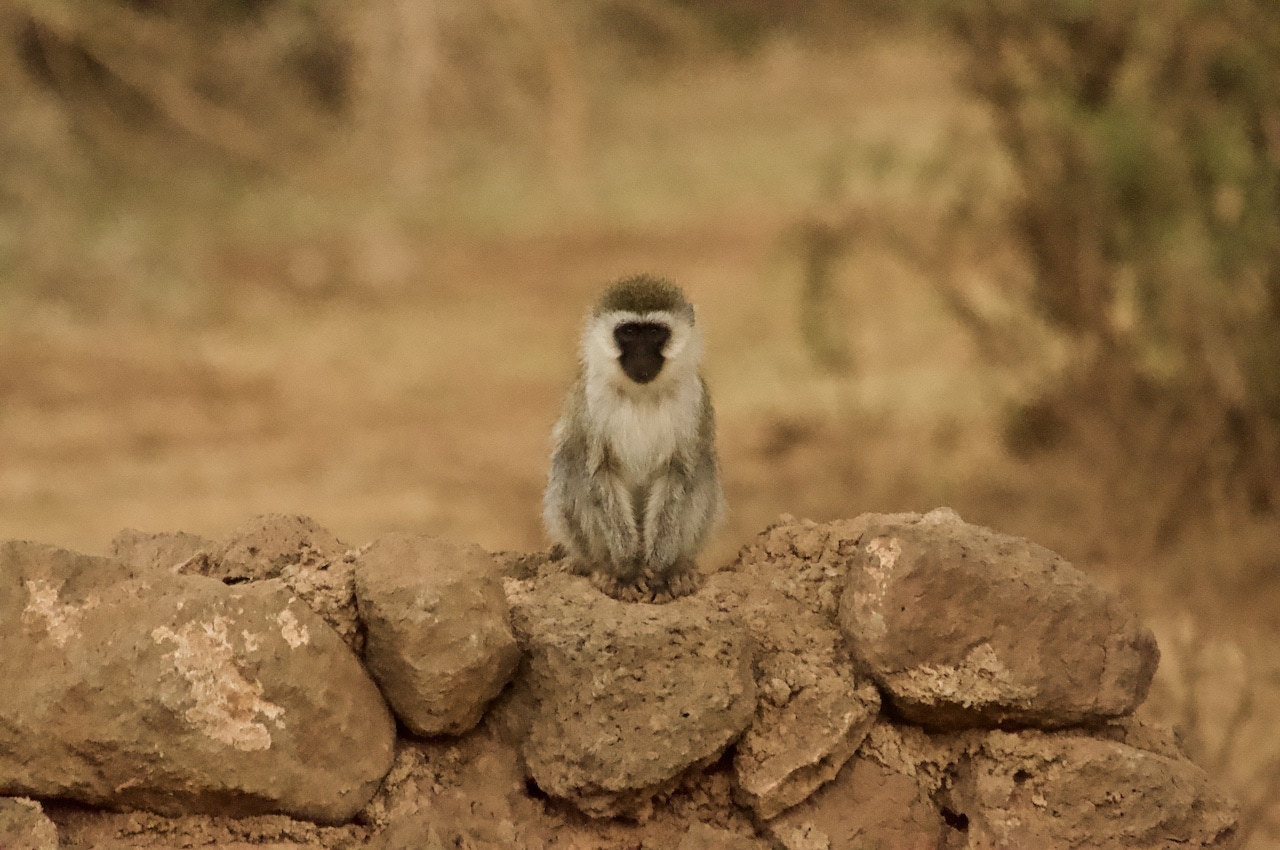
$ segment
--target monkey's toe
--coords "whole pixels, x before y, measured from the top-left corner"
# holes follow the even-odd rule
[[[696,593],[701,587],[703,583],[703,578],[700,573],[691,570],[670,575],[666,583],[666,592],[670,594],[670,598],[678,598]]]
[[[649,602],[653,600],[647,581],[641,576],[631,579],[625,579],[599,570],[590,572],[588,576],[592,584],[604,594],[620,601],[633,602]]]
[[[585,572],[598,590],[615,599],[628,602],[665,603],[694,593],[702,586],[702,577],[693,562],[686,559],[678,562],[665,572],[659,573],[651,568],[645,567],[630,575],[621,576],[596,569]]]

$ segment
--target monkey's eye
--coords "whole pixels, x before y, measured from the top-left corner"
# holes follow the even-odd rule
[[[660,355],[671,334],[669,327],[665,323],[655,322],[628,322],[617,325],[613,332],[614,339],[623,351],[644,350]]]

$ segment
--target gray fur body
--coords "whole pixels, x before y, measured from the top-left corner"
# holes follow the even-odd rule
[[[686,592],[694,582],[694,559],[724,511],[715,444],[715,422],[709,391],[700,371],[701,343],[691,307],[676,286],[654,278],[638,277],[619,281],[604,294],[589,318],[582,337],[580,371],[554,432],[555,443],[544,506],[544,519],[552,540],[566,549],[578,571],[595,576],[607,589],[634,589],[641,597]],[[623,365],[629,352],[618,335],[622,325],[667,328],[671,335],[661,343],[656,372]]]

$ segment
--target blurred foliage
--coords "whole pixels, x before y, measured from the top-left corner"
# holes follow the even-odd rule
[[[1071,350],[1060,368],[1009,418],[1008,443],[1024,455],[1069,443],[1091,463],[1123,470],[1128,482],[1115,493],[1117,511],[1152,514],[1144,533],[1168,544],[1182,523],[1224,501],[1243,500],[1256,512],[1280,509],[1280,5],[1270,0],[1083,0],[1047,5],[1027,0],[959,0],[943,5],[945,20],[968,54],[968,81],[989,105],[1019,187],[1007,225],[1025,251],[1033,271],[1010,295],[1023,305],[1022,317],[1045,323]],[[1007,340],[1019,332],[1005,316],[996,322],[971,286],[953,285],[948,292],[988,351],[1003,351],[1013,360],[1029,354]],[[981,187],[964,204],[982,204]]]
[[[689,51],[724,50],[737,55],[746,55],[760,48],[770,36],[788,35],[811,43],[830,40],[847,41],[850,35],[867,24],[901,20],[908,5],[898,0],[811,0],[802,4],[783,0],[598,0],[590,10],[590,17],[618,36],[621,44],[641,51],[649,57],[664,60]]]
[[[701,58],[750,54],[771,32],[813,38],[868,11],[849,0],[831,0],[801,5],[720,0],[578,0],[549,6],[526,0],[375,0],[357,5],[331,0],[101,0],[11,0],[0,5],[0,256],[0,291],[24,290],[95,308],[151,287],[153,297],[203,310],[228,270],[262,262],[243,253],[283,252],[289,243],[318,243],[270,274],[308,293],[360,282],[375,254],[405,254],[413,232],[432,226],[457,226],[460,200],[489,215],[548,221],[554,208],[585,208],[592,136],[600,133],[600,108],[637,74],[660,76]],[[380,280],[410,276],[402,271],[372,275]]]
[[[659,109],[659,95],[633,86],[635,77],[677,79],[707,57],[750,55],[768,41],[846,47],[872,26],[920,15],[897,0],[791,3],[736,0],[579,0],[547,7],[528,0],[382,0],[357,5],[331,0],[9,0],[0,11],[0,288],[26,287],[95,308],[113,303],[112,292],[151,281],[159,297],[194,305],[228,279],[254,275],[311,293],[356,285],[403,285],[413,278],[412,244],[423,228],[457,226],[461,185],[476,205],[548,226],[558,208],[606,219],[664,179],[684,189],[690,174],[731,159],[745,172],[792,173],[833,141],[789,134],[795,114],[750,117],[776,126],[775,147],[734,144],[741,116],[727,103],[721,136],[675,139],[687,117],[672,111],[662,128],[629,122],[625,97]],[[968,80],[990,107],[1016,189],[1010,203],[1006,175],[953,188],[954,216],[897,229],[881,209],[824,210],[800,227],[802,334],[822,369],[852,375],[856,363],[834,282],[851,251],[871,237],[887,240],[932,274],[947,302],[992,359],[1021,366],[1065,346],[1055,368],[1009,419],[1008,444],[1023,454],[1070,443],[1102,468],[1127,470],[1115,497],[1153,503],[1146,535],[1166,537],[1179,518],[1216,501],[1241,499],[1260,512],[1280,506],[1280,68],[1280,7],[1269,0],[1079,0],[1047,7],[1025,0],[931,0],[969,56]],[[1026,252],[1022,272],[1009,256],[1010,233]],[[616,159],[603,166],[599,140],[608,133]],[[971,234],[991,223],[986,244]]]

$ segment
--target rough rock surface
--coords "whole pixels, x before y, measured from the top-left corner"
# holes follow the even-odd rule
[[[267,846],[280,850],[497,848],[867,850],[1056,847],[1226,847],[1231,839],[1234,809],[1183,756],[1171,734],[1130,714],[1054,731],[1000,731],[956,724],[914,725],[893,709],[874,717],[876,692],[861,679],[840,621],[842,591],[857,582],[879,528],[910,526],[898,556],[913,564],[916,526],[951,525],[950,540],[973,558],[970,529],[946,510],[927,515],[866,516],[827,523],[785,520],[759,536],[695,595],[661,606],[618,602],[571,575],[553,553],[486,555],[436,542],[446,557],[418,558],[423,539],[392,537],[350,553],[305,517],[260,517],[218,545],[184,534],[122,533],[113,547],[121,559],[94,558],[32,544],[0,543],[0,681],[17,683],[0,703],[0,793],[56,794],[116,806],[151,806],[172,814],[109,812],[48,800],[44,810],[64,850]],[[457,736],[400,739],[386,779],[393,722],[353,656],[301,601],[355,619],[354,570],[370,564],[368,598],[386,592],[394,624],[424,623],[433,604],[414,595],[427,586],[471,574],[470,560],[492,598],[502,576],[520,644],[530,652],[511,685],[486,706],[477,727]],[[1067,600],[1106,611],[1110,596],[1073,589],[1073,572],[1044,564],[1026,541],[1013,541],[990,560],[1013,560],[959,574],[987,585],[992,604],[1037,605],[1046,634],[1076,609],[1052,609],[1063,586]],[[952,617],[915,625],[964,639],[963,625],[983,618],[987,596],[962,592]],[[449,611],[479,606],[450,628],[468,636],[507,599],[447,601]],[[1062,668],[1079,657],[1045,658],[1043,645],[1017,641],[1015,657]],[[1000,683],[980,675],[950,683],[979,703]],[[425,628],[407,635],[423,644],[398,661],[409,666],[441,648]],[[351,824],[326,827],[265,810],[332,822],[349,813],[378,786]],[[1085,696],[1110,682],[1088,666],[1074,685]],[[445,652],[456,663],[471,649]],[[1009,590],[1011,573],[1026,586]]]
[[[839,618],[857,661],[870,672],[899,717],[938,729],[1013,724],[1052,728],[1124,715],[1133,711],[1147,694],[1160,655],[1153,636],[1121,600],[1098,586],[1056,554],[1034,543],[964,523],[951,511],[943,508],[916,519],[889,518],[868,522],[854,550]]]
[[[940,850],[943,846],[944,827],[941,813],[912,777],[889,769],[864,756],[857,756],[846,764],[835,779],[808,799],[767,824],[766,829],[770,836],[787,850],[869,850],[874,847],[889,850]]]
[[[396,534],[382,537],[361,552],[356,561],[356,587],[359,611],[366,629],[365,662],[397,716],[417,735],[459,734],[475,726],[486,706],[509,681],[521,657],[508,622],[508,606],[495,560],[476,545],[460,546],[439,538]]]
[[[936,795],[947,783],[953,767],[966,752],[973,733],[932,735],[917,727],[892,722],[882,717],[871,727],[857,754],[871,760],[891,771],[912,778],[927,796]]]
[[[0,678],[8,689],[0,707],[0,793],[69,798],[95,804],[142,807],[173,814],[192,812],[243,814],[283,812],[323,822],[345,821],[367,802],[391,763],[395,727],[374,684],[336,634],[284,588],[266,582],[232,587],[201,577],[137,570],[112,559],[84,556],[38,543],[0,543]]]
[[[352,649],[359,653],[363,645],[363,634],[358,617],[355,596],[353,556],[344,544],[308,516],[267,514],[254,517],[207,551],[201,551],[180,566],[181,572],[212,577],[229,584],[257,581],[274,581],[286,585],[333,628]],[[161,538],[175,535],[154,535]]]
[[[60,842],[58,850],[189,850],[193,848],[216,848],[222,850],[363,850],[368,846],[370,830],[362,825],[323,826],[281,815],[263,815],[244,817],[193,815],[167,817],[144,811],[115,812],[59,805],[50,809],[49,814],[57,825]]]
[[[394,766],[373,801],[361,813],[359,819],[375,828],[372,848],[420,850],[437,846],[428,842],[438,837],[440,847],[473,850],[633,850],[674,850],[696,823],[750,841],[755,834],[750,818],[733,804],[728,773],[718,765],[704,773],[689,774],[644,824],[622,818],[587,818],[571,806],[549,803],[542,795],[530,793],[520,754],[520,741],[507,741],[492,719],[513,707],[510,691],[497,702],[477,728],[462,736],[400,741]],[[769,850],[766,843],[746,843],[742,850]]]
[[[55,825],[44,813],[38,802],[25,798],[0,797],[0,850],[58,850],[58,837]]]
[[[206,558],[217,548],[217,544],[205,538],[184,531],[153,533],[130,529],[124,529],[111,541],[110,556],[140,570],[181,571],[191,571],[187,566],[187,562],[202,556]]]
[[[916,514],[876,515],[864,514],[856,518],[820,523],[809,520],[798,520],[786,514],[746,544],[725,571],[740,575],[746,584],[772,589],[799,602],[811,611],[835,621],[841,597],[846,584],[850,561],[867,526],[881,517],[913,518]]]
[[[1235,806],[1213,787],[1205,773],[1183,757],[1173,758],[1117,742],[1072,734],[1049,735],[1031,731],[1013,733],[989,732],[974,753],[960,763],[954,785],[945,796],[948,808],[967,819],[970,850],[1020,850],[1037,846],[1077,850],[1102,846],[1131,849],[1228,847],[1232,843],[1236,822]]]
[[[341,557],[349,548],[309,517],[297,515],[265,514],[253,518],[236,529],[224,539],[213,555],[217,565],[217,577],[222,579],[259,580],[282,576],[291,566],[318,567]]]
[[[531,714],[522,753],[530,776],[545,792],[570,801],[592,816],[627,815],[646,818],[654,795],[674,788],[687,769],[712,764],[751,722],[756,704],[749,637],[724,614],[699,597],[686,597],[664,605],[625,603],[605,597],[584,578],[555,573],[539,580],[507,582],[517,636],[528,655],[517,684],[528,696]]]
[[[743,581],[737,573],[724,572],[711,576],[701,595],[745,625],[752,639],[758,699],[755,719],[736,747],[733,761],[739,800],[763,818],[771,818],[808,797],[816,789],[833,778],[858,747],[880,710],[879,694],[869,680],[856,676],[844,648],[842,636],[829,620],[775,589]]]
[[[371,847],[383,850],[415,850],[462,847],[472,850],[507,850],[511,848],[542,850],[544,846],[539,804],[527,796],[517,751],[481,730],[464,738],[401,742],[393,769],[361,819],[380,827]]]
[[[699,822],[691,825],[675,850],[766,850],[768,845],[754,837],[746,836],[724,829]]]

